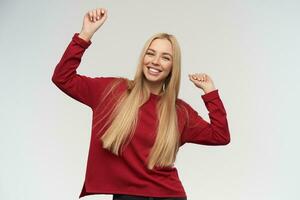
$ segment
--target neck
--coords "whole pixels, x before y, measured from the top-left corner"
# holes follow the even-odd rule
[[[163,92],[163,83],[156,83],[150,82],[146,80],[145,79],[145,83],[150,92],[154,94],[159,95]]]

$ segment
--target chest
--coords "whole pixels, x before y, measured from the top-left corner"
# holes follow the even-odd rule
[[[151,148],[154,144],[157,133],[158,124],[158,120],[156,108],[156,104],[151,101],[149,101],[142,105],[139,109],[138,114],[137,125],[132,142],[137,143],[142,146]]]

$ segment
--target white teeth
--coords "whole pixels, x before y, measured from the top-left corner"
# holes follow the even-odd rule
[[[154,72],[159,73],[161,71],[151,68],[150,66],[149,70]]]

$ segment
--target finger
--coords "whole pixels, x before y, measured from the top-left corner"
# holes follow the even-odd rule
[[[101,15],[103,15],[107,12],[106,11],[105,9],[101,9]]]
[[[90,12],[90,16],[92,23],[94,20],[94,14],[92,9]]]
[[[196,80],[198,81],[202,81],[201,77],[197,76]]]
[[[96,11],[97,15],[96,19],[99,20],[101,16],[101,9],[99,7]]]
[[[101,23],[102,23],[106,20],[107,16],[107,13],[105,9],[101,8],[100,10],[99,8],[99,14],[100,12],[98,22]]]
[[[92,11],[89,11],[88,14],[90,21],[93,21],[92,15],[93,17]]]
[[[205,81],[205,76],[204,75],[206,74],[202,73],[199,73],[198,76],[200,80],[201,81]]]
[[[105,21],[107,17],[107,9],[103,9],[102,12],[103,21]]]
[[[197,81],[196,80],[196,77],[195,76],[191,74],[192,75],[189,75],[190,80],[193,82]]]
[[[91,21],[93,21],[93,10],[90,11],[91,15],[90,13],[91,17]]]
[[[96,12],[98,11],[94,10],[92,11],[93,13],[93,21],[95,22],[96,21],[97,13]]]
[[[205,77],[203,72],[201,75],[201,81],[205,81]]]
[[[202,78],[200,73],[196,73],[197,75],[197,79],[198,81],[202,81]]]

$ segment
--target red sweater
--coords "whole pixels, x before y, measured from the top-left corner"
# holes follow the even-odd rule
[[[119,157],[102,148],[102,145],[96,137],[96,133],[100,130],[99,126],[92,126],[91,136],[85,179],[79,198],[87,195],[96,194],[126,194],[157,197],[187,197],[181,181],[180,181],[176,167],[156,167],[152,170],[149,170],[146,165],[146,159],[155,140],[155,121],[157,120],[155,111],[155,106],[160,96],[151,93],[149,100],[139,108],[140,113],[137,127],[134,136],[129,144],[124,150],[122,157]],[[91,43],[84,40],[78,37],[76,32],[55,69],[52,79],[56,86],[69,96],[91,108],[93,112],[93,118],[92,125],[95,123],[95,116],[99,110],[95,108],[99,103],[98,99],[107,84],[118,77],[97,77],[93,78],[77,74],[76,70],[80,64],[82,56]],[[230,134],[226,116],[226,112],[218,93],[217,89],[201,96],[209,113],[210,123],[206,122],[189,104],[178,98],[176,101],[187,108],[189,119],[180,112],[178,113],[179,123],[179,128],[181,136],[180,146],[186,143],[192,143],[206,145],[227,145],[230,141]],[[127,87],[125,80],[119,91],[124,91]],[[103,101],[103,107],[107,104]]]

